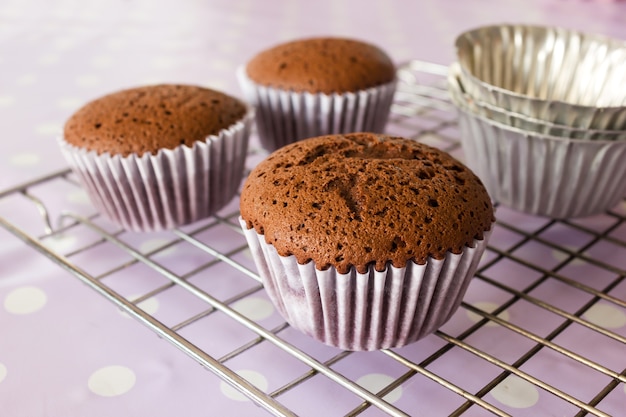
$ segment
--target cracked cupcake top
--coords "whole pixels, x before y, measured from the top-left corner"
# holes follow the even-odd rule
[[[263,51],[250,60],[246,67],[248,77],[259,84],[285,90],[302,91],[326,94],[352,92],[378,86],[392,81],[395,76],[395,68],[389,56],[378,47],[361,41],[341,38],[310,38],[284,43]]]
[[[162,84],[122,90],[91,101],[74,113],[66,123],[64,129],[64,139],[72,145],[100,153],[108,152],[125,156],[134,153],[141,155],[147,152],[155,154],[161,149],[173,149],[180,145],[193,146],[194,142],[205,140],[208,136],[217,134],[243,118],[247,110],[242,102],[221,92],[196,86]]]
[[[446,252],[461,253],[463,247],[483,238],[483,233],[490,229],[494,219],[490,198],[480,180],[466,167],[447,153],[408,139],[368,133],[356,133],[343,135],[330,135],[300,141],[277,150],[256,167],[245,182],[240,201],[241,215],[248,227],[265,236],[266,242],[272,244],[281,256],[294,255],[300,264],[313,260],[319,270],[334,266],[340,273],[347,273],[352,265],[363,274],[372,263],[381,272],[388,263],[401,268],[410,260],[423,265],[428,257],[442,259]]]

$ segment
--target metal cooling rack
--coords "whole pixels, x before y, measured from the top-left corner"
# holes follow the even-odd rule
[[[357,415],[378,410],[393,416],[409,415],[417,410],[401,410],[383,398],[395,389],[417,378],[427,378],[460,397],[460,405],[446,415],[508,415],[500,404],[486,395],[510,375],[515,375],[554,397],[556,403],[566,405],[559,415],[608,415],[598,407],[601,401],[626,382],[626,371],[622,368],[612,369],[557,343],[558,336],[571,326],[581,326],[605,337],[626,353],[626,337],[585,319],[583,314],[599,300],[626,309],[626,301],[611,295],[611,291],[625,281],[626,271],[601,257],[588,255],[586,250],[601,241],[619,248],[626,248],[626,241],[615,234],[626,223],[626,216],[619,212],[609,212],[589,225],[584,222],[541,219],[527,223],[499,218],[496,227],[500,232],[516,236],[515,242],[509,244],[491,243],[476,275],[477,280],[506,294],[507,300],[489,312],[465,302],[460,308],[479,317],[471,326],[454,332],[439,329],[433,337],[441,339],[441,346],[425,358],[414,361],[398,350],[386,350],[381,353],[404,369],[400,376],[378,392],[372,393],[337,371],[338,365],[354,354],[342,352],[323,362],[308,353],[306,347],[297,347],[280,336],[289,326],[285,323],[272,328],[267,328],[239,313],[232,306],[236,301],[263,289],[255,271],[238,260],[247,247],[238,225],[236,208],[195,225],[171,231],[167,243],[145,254],[124,241],[127,232],[113,228],[95,212],[85,215],[49,208],[40,191],[59,186],[79,187],[68,169],[1,192],[0,199],[24,199],[41,213],[39,235],[0,216],[0,225],[77,277],[112,302],[244,394],[269,413],[281,416],[296,415],[281,400],[286,393],[303,390],[302,395],[307,395],[305,382],[320,374],[357,398],[360,404],[346,415]],[[454,109],[448,101],[444,80],[447,67],[413,60],[400,68],[399,75],[401,80],[388,127],[388,132],[432,144],[462,158]],[[229,367],[229,361],[263,343],[272,344],[303,364],[308,370],[272,392],[263,392]],[[536,377],[521,368],[546,349],[606,378],[608,382],[590,398],[580,398]],[[220,311],[236,326],[246,328],[255,335],[246,343],[219,357],[215,357],[198,347],[183,331],[189,325]],[[176,286],[205,304],[204,310],[173,325],[167,325],[141,308],[139,303]],[[461,349],[486,366],[497,367],[496,375],[477,389],[438,373],[436,365],[451,349]],[[240,293],[223,300],[197,286],[189,277],[220,262],[249,283]],[[506,361],[476,346],[476,335],[493,322],[507,330],[509,335],[523,339],[530,347],[514,358]],[[107,284],[107,277],[123,274],[137,264],[142,264],[161,278],[161,283],[146,293],[127,299]],[[542,336],[508,320],[501,313],[515,303],[520,301],[558,316],[561,322]],[[159,261],[158,253],[174,246],[189,244],[207,254],[206,263],[183,275],[177,275]],[[573,313],[533,295],[533,291],[548,280],[584,292],[590,299]],[[130,256],[119,261],[113,260],[104,271],[93,271],[74,262],[75,258],[95,250],[104,244],[114,245]],[[594,288],[569,277],[561,270],[574,261],[586,262],[614,277],[601,288]],[[528,269],[537,277],[522,288],[516,288],[488,272],[489,268],[504,262]],[[562,261],[547,268],[519,254],[519,249],[529,242],[537,243],[563,254]],[[575,249],[555,243],[543,233],[556,225],[591,236],[586,244]],[[79,229],[89,230],[93,238],[81,246],[61,255],[50,248],[47,242],[56,237],[70,235]],[[226,251],[206,242],[201,237],[218,227],[226,227],[237,233],[239,243]]]

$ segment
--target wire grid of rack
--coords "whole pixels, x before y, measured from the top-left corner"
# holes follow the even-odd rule
[[[389,415],[409,415],[420,410],[401,409],[388,400],[388,394],[419,376],[424,377],[448,390],[460,399],[452,410],[441,411],[436,415],[511,415],[487,394],[512,375],[526,381],[552,397],[559,415],[607,415],[599,404],[626,382],[626,362],[610,366],[557,342],[559,337],[571,326],[580,326],[599,335],[617,351],[626,352],[626,336],[585,318],[585,313],[599,301],[626,309],[626,300],[612,294],[613,290],[626,283],[624,267],[589,252],[594,245],[604,241],[621,250],[626,249],[626,241],[618,232],[626,227],[626,215],[618,209],[597,218],[590,224],[580,221],[561,221],[524,217],[528,222],[520,222],[514,213],[498,217],[495,234],[517,237],[512,240],[493,238],[473,282],[494,288],[506,295],[501,303],[489,309],[464,301],[458,314],[472,314],[477,318],[467,327],[448,331],[445,326],[430,337],[438,338],[441,343],[425,357],[414,359],[405,354],[407,348],[379,351],[404,369],[397,378],[377,392],[371,392],[338,370],[342,361],[351,356],[352,352],[338,352],[330,358],[321,359],[310,353],[305,345],[296,345],[282,337],[289,324],[284,322],[272,327],[263,326],[233,308],[233,303],[251,294],[263,291],[261,281],[251,264],[241,261],[247,248],[239,227],[236,201],[211,219],[168,232],[169,241],[145,254],[126,241],[127,232],[114,228],[95,212],[80,214],[49,208],[40,191],[61,184],[78,187],[71,171],[67,170],[0,192],[0,200],[12,198],[25,199],[39,210],[42,234],[33,233],[1,216],[0,225],[80,279],[109,300],[241,392],[269,413],[276,415],[296,415],[295,411],[281,401],[286,393],[300,391],[306,396],[306,381],[320,375],[358,399],[359,405],[344,414],[351,415],[379,411]],[[400,82],[388,128],[388,132],[432,144],[462,158],[454,109],[448,100],[444,80],[447,67],[413,60],[399,68]],[[307,370],[271,392],[264,392],[232,369],[228,361],[266,342],[273,345],[304,365]],[[525,370],[523,366],[546,350],[606,378],[601,387],[583,396],[565,391],[558,382],[544,380]],[[247,328],[254,337],[218,357],[204,350],[184,332],[185,328],[220,311],[233,326]],[[172,288],[178,288],[203,303],[204,310],[167,325],[143,309],[140,303]],[[436,365],[451,349],[461,349],[477,360],[479,364],[497,369],[490,378],[476,387],[439,373]],[[222,264],[247,283],[241,291],[225,299],[199,286],[191,278],[217,264]],[[116,275],[133,274],[132,267],[141,263],[160,277],[159,283],[144,293],[130,297],[122,295],[107,283],[107,278]],[[522,338],[525,349],[513,357],[505,359],[489,352],[478,340],[481,330],[495,325],[505,329],[510,338]],[[554,326],[541,333],[508,320],[504,312],[514,304],[522,302],[560,318]],[[206,262],[183,274],[177,274],[159,261],[158,254],[181,244],[189,244],[206,254]],[[548,281],[586,294],[586,301],[572,311],[536,295],[534,291]],[[116,246],[131,257],[93,271],[73,260],[105,244]],[[611,276],[600,288],[570,277],[562,271],[574,262],[583,262]],[[71,235],[76,229],[89,230],[94,237],[83,245],[63,254],[51,249],[47,242],[55,237]],[[562,254],[560,261],[547,266],[522,255],[518,249],[530,241]],[[590,237],[585,244],[574,247],[553,241],[545,233],[557,225]],[[532,271],[533,278],[520,287],[500,278],[507,268],[493,268],[501,264],[513,265]],[[226,248],[206,242],[203,237],[219,227],[232,231],[237,241]],[[251,162],[264,156],[252,150],[250,158]]]

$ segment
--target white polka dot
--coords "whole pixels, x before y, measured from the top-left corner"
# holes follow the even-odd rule
[[[16,79],[16,83],[22,85],[30,85],[35,83],[38,79],[38,77],[34,74],[23,74]]]
[[[402,44],[406,39],[406,34],[402,31],[397,30],[393,30],[398,28],[396,28],[391,27],[389,31],[386,36],[389,42],[392,43]]]
[[[11,165],[16,166],[33,166],[39,163],[41,159],[39,155],[31,153],[18,153],[20,154],[15,154],[11,156],[9,161]]]
[[[552,249],[552,257],[559,262],[563,262],[571,256],[567,253],[556,249]],[[581,258],[576,257],[571,260],[568,263],[569,266],[578,266],[586,264]],[[573,252],[577,252],[578,249],[574,246],[564,245],[563,247]],[[581,254],[586,256],[588,255],[584,252]]]
[[[84,75],[77,77],[75,82],[78,86],[82,86],[84,87],[98,85],[101,81],[101,77],[97,75],[93,75],[87,74],[89,75]]]
[[[160,305],[158,300],[157,299],[153,297],[145,300],[139,303],[138,304],[139,307],[147,313],[151,315],[155,314],[158,310]]]
[[[63,254],[68,252],[71,248],[76,247],[77,237],[73,235],[55,235],[52,237],[47,239],[43,242],[46,247],[55,252]]]
[[[137,84],[140,85],[155,85],[159,84],[168,83],[168,79],[164,77],[160,77],[156,76],[157,77],[150,77],[144,78],[139,80]]]
[[[240,38],[243,36],[243,31],[238,28],[234,26],[229,26],[229,28],[223,31],[223,35],[227,38],[231,38],[235,39]],[[293,38],[297,37],[297,32],[295,31],[284,33],[285,31],[281,31],[281,35],[288,35],[286,36],[278,36],[285,38],[289,37]]]
[[[60,61],[60,59],[59,55],[52,53],[48,53],[43,55],[39,58],[39,63],[43,66],[49,66],[55,64]]]
[[[146,254],[166,245],[172,241],[164,238],[155,238],[143,242],[139,247],[140,252]],[[168,256],[174,254],[177,250],[176,245],[172,245],[165,249],[160,250],[154,254],[156,254],[159,256]]]
[[[413,57],[414,53],[413,49],[406,46],[400,46],[393,49],[393,56]]]
[[[135,10],[129,13],[129,17],[131,17],[133,22],[147,22],[151,20],[151,14],[144,10]],[[126,26],[120,29],[122,32],[136,34],[138,29],[133,26]]]
[[[154,68],[163,69],[169,69],[178,66],[179,62],[176,58],[168,56],[161,56],[159,57],[155,57],[152,61],[152,65]]]
[[[61,37],[57,38],[52,41],[52,45],[55,49],[60,50],[66,50],[71,49],[76,46],[77,42],[77,40],[73,37]]]
[[[6,378],[7,374],[7,369],[5,365],[1,363],[0,364],[0,382],[1,382]]]
[[[236,64],[230,61],[221,59],[214,59],[209,61],[209,63],[213,69],[220,70],[230,70],[228,69],[236,68],[238,66]]]
[[[56,8],[54,11],[54,16],[58,19],[62,20],[75,18],[75,12],[69,8]],[[63,6],[61,7],[65,7],[67,6]]]
[[[491,394],[496,400],[505,405],[514,408],[529,408],[536,404],[539,398],[539,393],[536,387],[529,382],[515,375],[510,375],[492,390]]]
[[[615,306],[607,304],[595,304],[585,312],[583,316],[588,320],[593,323],[600,326],[611,329],[620,328],[626,325],[626,313]]]
[[[91,204],[91,202],[87,193],[83,190],[76,190],[69,192],[66,196],[66,200],[71,203],[78,204],[87,205]]]
[[[138,303],[137,306],[150,315],[154,315],[158,310],[160,306],[159,302],[156,298],[152,297]],[[123,311],[121,313],[124,317],[130,318],[130,315]],[[138,295],[134,295],[127,298],[132,300],[138,297]]]
[[[376,393],[387,386],[394,381],[394,378],[384,374],[372,373],[363,376],[357,380],[357,383],[366,389],[373,393]],[[396,402],[401,397],[403,392],[402,387],[399,386],[393,390],[384,397],[385,401],[392,403]]]
[[[233,15],[230,20],[233,22],[231,23],[237,24],[241,26],[244,26],[249,23],[249,17],[244,15]]]
[[[224,42],[217,45],[216,44],[216,48],[222,52],[228,53],[232,53],[237,51],[237,46],[233,43],[228,43]]]
[[[81,106],[84,102],[82,99],[73,97],[67,97],[65,98],[61,98],[57,100],[56,104],[58,108],[65,109],[76,109]]]
[[[262,391],[266,391],[268,387],[268,383],[266,378],[261,374],[255,371],[251,370],[241,370],[236,373],[242,377]],[[239,401],[248,401],[248,398],[238,390],[233,387],[225,382],[223,380],[220,384],[220,389],[223,395],[232,400]]]
[[[98,55],[100,56],[95,56],[91,59],[91,63],[93,67],[100,68],[107,68],[113,65],[113,58],[107,55]]]
[[[18,19],[23,16],[22,15],[24,11],[25,10],[22,10],[18,7],[8,8],[10,7],[5,7],[0,10],[0,17],[6,18],[7,20]]]
[[[95,394],[106,397],[112,397],[121,395],[129,391],[134,385],[136,381],[136,377],[134,372],[128,368],[123,366],[114,365],[101,368],[92,373],[88,380],[88,389]]]
[[[238,301],[232,305],[232,308],[252,320],[260,321],[271,316],[274,311],[274,307],[271,302],[265,299],[256,297],[250,297]]]
[[[44,307],[47,301],[47,296],[45,292],[38,287],[30,286],[25,286],[23,287],[17,288],[8,293],[4,301],[4,307],[7,312],[20,315],[33,313],[38,311]]]
[[[166,50],[181,50],[184,48],[188,48],[190,49],[195,47],[200,48],[202,47],[201,43],[197,40],[193,39],[183,38],[181,39],[169,39],[162,42],[159,46]]]
[[[5,95],[0,95],[0,107],[9,107],[13,105],[15,101],[15,98],[11,96]]]
[[[116,51],[124,49],[128,43],[128,40],[124,38],[111,38],[107,40],[104,43],[105,48]]]
[[[471,304],[475,307],[486,312],[491,313],[500,306],[495,303],[489,302],[477,302]],[[472,312],[474,311],[467,310],[467,315],[472,322],[478,322],[484,318],[482,315]],[[504,310],[497,315],[497,317],[503,320],[508,321],[510,316],[507,310]],[[498,324],[490,320],[485,326],[497,326]]]
[[[208,86],[211,88],[220,90],[221,89],[225,89],[227,86],[226,82],[220,79],[211,79],[207,81],[203,84]]]
[[[50,124],[43,124],[36,127],[35,132],[38,134],[47,136],[52,135],[59,135],[61,132],[61,126],[58,124],[52,123],[48,123]]]

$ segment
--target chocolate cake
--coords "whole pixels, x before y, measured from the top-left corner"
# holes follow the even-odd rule
[[[250,60],[246,67],[247,75],[258,84],[286,90],[303,91],[328,94],[333,93],[352,92],[373,87],[391,82],[395,76],[395,67],[387,54],[375,45],[352,39],[334,38],[312,38],[284,43],[263,51]]]
[[[383,270],[388,262],[400,268],[410,260],[419,264],[425,263],[428,256],[441,260],[446,252],[459,253],[475,239],[481,239],[494,220],[490,199],[478,178],[458,161],[442,151],[410,140],[365,133],[356,133],[315,138],[299,142],[278,150],[255,168],[245,183],[241,197],[241,214],[244,220],[274,246],[281,256],[293,254],[301,264],[313,260],[319,269],[334,267],[341,273],[346,273],[352,265],[362,272],[372,263],[378,271]]]
[[[155,85],[124,90],[104,96],[88,103],[76,112],[65,124],[64,133],[65,140],[72,145],[100,153],[107,152],[124,156],[134,153],[141,156],[145,151],[155,154],[161,149],[173,149],[180,145],[193,146],[194,142],[203,140],[242,119],[247,110],[242,102],[221,92],[196,86],[184,85]]]
[[[486,246],[494,219],[490,199],[481,182],[469,169],[445,152],[407,139],[369,133],[355,133],[306,139],[277,150],[256,167],[245,182],[240,201],[241,216],[240,222],[266,291],[278,310],[291,325],[314,338],[332,346],[352,350],[370,350],[404,346],[432,332],[448,320],[459,306]]]
[[[261,146],[270,152],[288,144],[306,138],[331,134],[367,131],[372,132],[383,132],[387,121],[396,86],[395,67],[389,56],[377,46],[362,41],[342,38],[325,37],[321,38],[300,39],[274,46],[260,52],[238,71],[239,82],[248,102],[256,108],[256,120]]]
[[[220,92],[196,86],[163,84],[124,90],[109,94],[88,103],[71,116],[65,125],[64,134],[59,140],[63,154],[96,208],[113,222],[128,230],[145,231],[168,229],[201,220],[213,214],[229,202],[237,193],[245,167],[250,129],[253,119],[253,110],[241,101]]]

